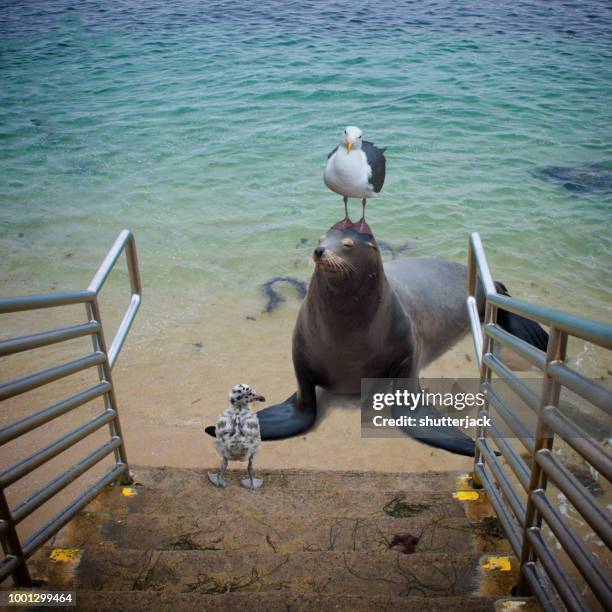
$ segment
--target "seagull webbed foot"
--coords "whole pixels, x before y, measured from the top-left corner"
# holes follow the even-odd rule
[[[366,222],[364,217],[362,217],[355,225],[354,223],[353,229],[357,232],[362,234],[366,234],[373,235],[373,233],[371,229],[367,223]]]
[[[219,475],[219,474],[209,472],[207,473],[209,481],[213,484],[218,487],[226,487],[227,484],[224,478]]]
[[[263,479],[252,478],[254,479],[246,478],[248,479],[241,480],[241,485],[248,489],[253,490],[255,490],[261,487],[263,483]]]
[[[336,229],[342,231],[350,228],[354,225],[353,224],[349,217],[345,217],[342,221],[340,221],[333,226],[332,229]]]

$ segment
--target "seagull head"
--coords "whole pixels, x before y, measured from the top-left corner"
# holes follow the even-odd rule
[[[355,126],[347,126],[344,131],[342,137],[341,141],[342,145],[346,148],[348,153],[353,149],[360,149],[362,145],[362,133],[361,129]]]
[[[230,403],[232,407],[243,406],[248,406],[249,403],[255,401],[265,401],[265,398],[261,395],[257,394],[249,385],[243,384],[238,384],[232,388],[229,394]]]

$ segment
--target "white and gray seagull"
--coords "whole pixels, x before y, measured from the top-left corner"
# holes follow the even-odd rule
[[[386,160],[384,154],[385,149],[378,148],[373,143],[363,140],[361,129],[355,126],[347,126],[341,137],[341,143],[329,154],[324,174],[324,181],[328,188],[343,196],[345,209],[345,218],[334,226],[337,229],[344,229],[353,226],[348,214],[348,197],[362,198],[362,218],[354,229],[363,233],[371,233],[365,221],[365,208],[368,198],[375,197],[381,192],[384,183]]]
[[[241,485],[253,490],[259,488],[262,484],[262,480],[253,477],[253,459],[261,443],[260,429],[257,414],[251,411],[249,404],[254,401],[265,401],[264,397],[256,393],[249,385],[240,384],[233,387],[229,394],[229,406],[225,411],[218,415],[216,426],[216,434],[215,447],[222,459],[221,467],[219,473],[208,472],[208,478],[215,486],[226,487],[225,474],[229,460],[248,461],[248,479],[242,480]]]

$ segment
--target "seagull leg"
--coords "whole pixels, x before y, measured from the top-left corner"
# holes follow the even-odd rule
[[[355,230],[359,233],[368,234],[372,235],[372,232],[369,226],[365,220],[365,207],[367,202],[367,198],[362,198],[362,217],[359,222],[355,226]]]
[[[348,212],[348,196],[343,196],[345,211],[345,218],[341,221],[337,223],[333,226],[333,229],[344,230],[350,228],[353,224],[349,217]]]
[[[210,482],[216,486],[221,487],[225,487],[227,483],[226,484],[225,477],[225,472],[227,468],[228,464],[228,459],[224,457],[222,461],[219,473],[217,474],[208,471],[208,478]]]
[[[263,480],[254,478],[253,473],[253,455],[249,459],[247,471],[248,471],[248,479],[242,480],[241,485],[251,490],[254,490],[262,486]]]

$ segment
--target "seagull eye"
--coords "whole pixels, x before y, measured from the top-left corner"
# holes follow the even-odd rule
[[[354,246],[354,242],[353,240],[349,238],[346,238],[342,240],[342,245],[346,248],[351,248]]]

